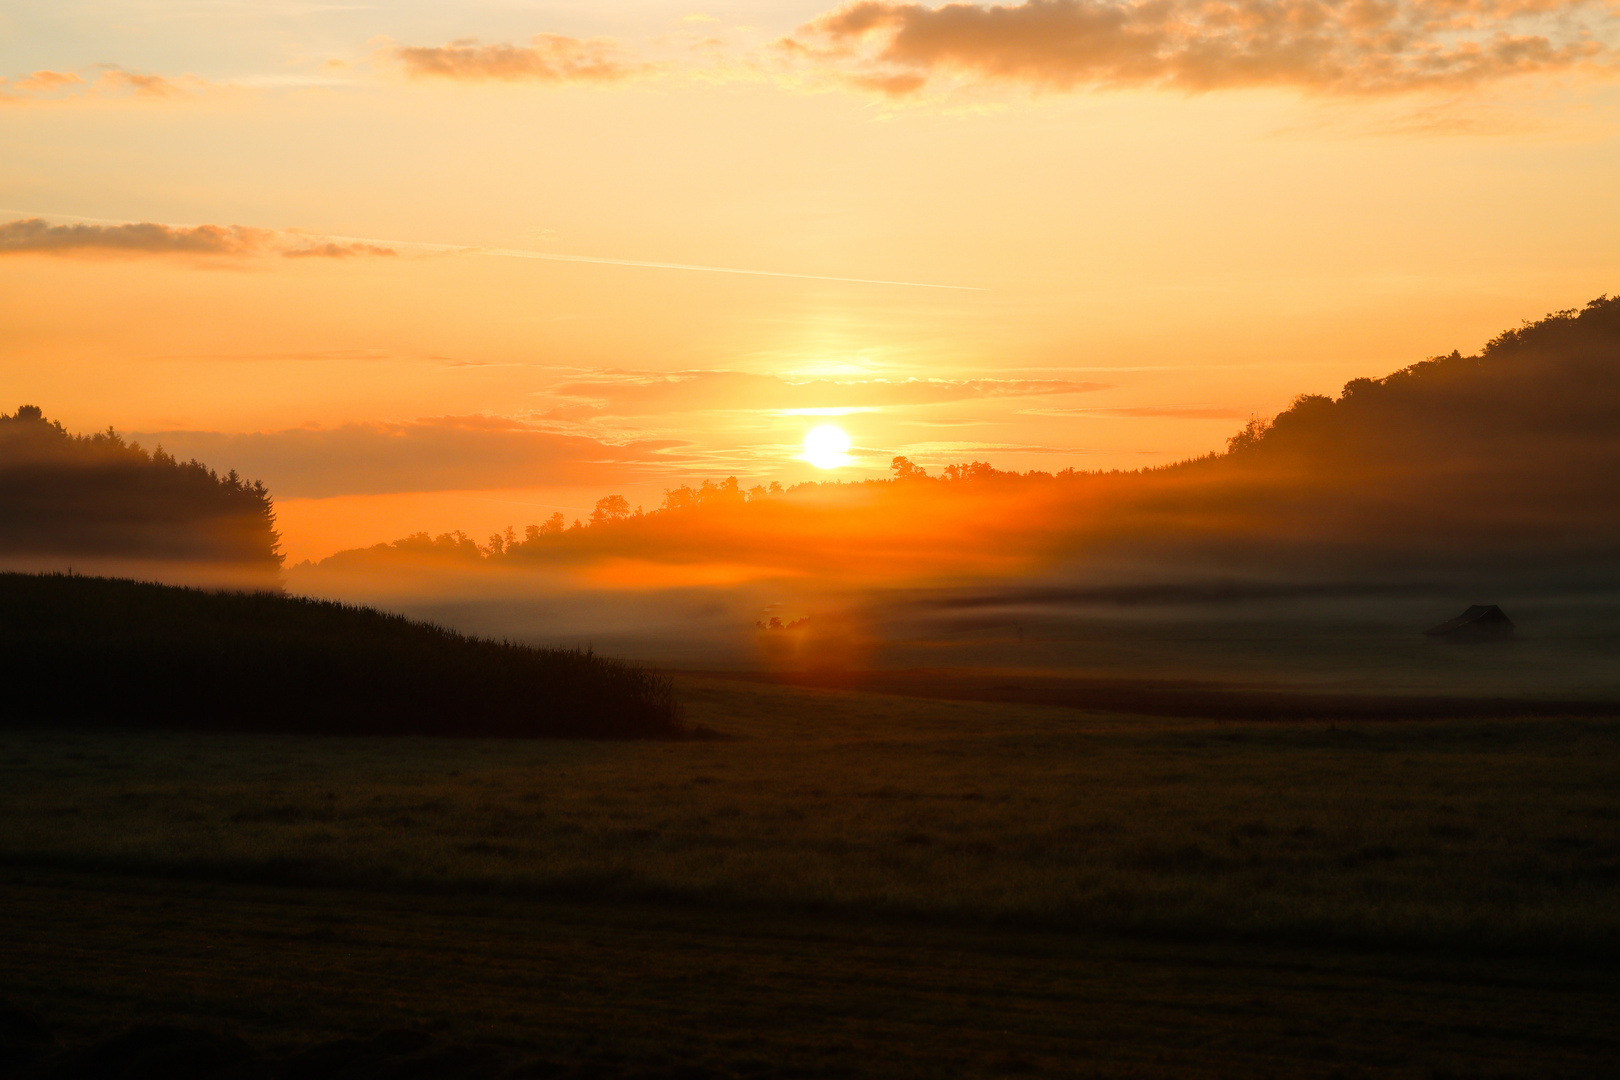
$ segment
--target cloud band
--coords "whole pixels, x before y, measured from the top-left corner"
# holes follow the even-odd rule
[[[843,71],[851,82],[894,95],[913,93],[939,77],[1022,83],[1045,88],[1161,86],[1197,92],[1263,86],[1287,86],[1330,93],[1369,94],[1470,86],[1515,75],[1570,69],[1610,51],[1601,34],[1614,30],[1609,16],[1579,0],[1133,0],[1030,0],[1010,7],[954,3],[935,8],[886,0],[863,0],[820,17],[780,44],[787,53]],[[1588,30],[1574,16],[1589,10],[1601,32]]]
[[[41,218],[24,218],[0,223],[0,255],[39,254],[111,254],[237,256],[276,254],[291,258],[340,258],[361,255],[395,255],[394,249],[367,242],[325,240],[298,233],[234,225],[174,226],[149,222],[114,224],[53,224]]]

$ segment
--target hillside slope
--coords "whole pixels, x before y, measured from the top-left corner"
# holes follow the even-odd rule
[[[619,738],[678,734],[679,712],[668,679],[646,670],[579,651],[547,650],[468,637],[443,628],[366,608],[266,593],[218,593],[122,580],[48,575],[0,574],[0,679],[7,688],[0,722],[15,725],[86,724],[224,731],[249,730],[336,734]]]

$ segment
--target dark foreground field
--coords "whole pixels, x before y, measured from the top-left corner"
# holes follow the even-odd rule
[[[1176,720],[1014,704],[932,700],[686,678],[679,685],[691,721],[734,737],[670,742],[520,741],[6,731],[0,739],[0,994],[50,1031],[0,1017],[0,1035],[41,1075],[133,1075],[116,1068],[179,1058],[237,1064],[207,1075],[398,1076],[1610,1075],[1620,1036],[1620,719],[1595,717],[1317,723]]]

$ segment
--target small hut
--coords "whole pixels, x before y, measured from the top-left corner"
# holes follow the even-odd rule
[[[1425,631],[1426,636],[1449,641],[1467,642],[1511,639],[1514,634],[1514,624],[1497,605],[1473,605],[1460,615]]]

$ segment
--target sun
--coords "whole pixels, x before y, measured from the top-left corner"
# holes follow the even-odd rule
[[[805,435],[803,458],[820,469],[831,469],[847,464],[850,459],[848,453],[851,444],[849,436],[837,426],[828,424],[815,427]]]

